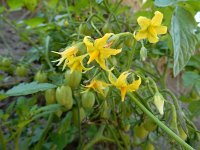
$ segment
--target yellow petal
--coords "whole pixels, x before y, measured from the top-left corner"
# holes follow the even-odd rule
[[[127,90],[126,87],[121,87],[120,92],[121,90],[121,97],[122,103],[124,101]]]
[[[163,14],[161,12],[157,11],[154,13],[154,16],[151,21],[151,25],[154,26],[160,26],[162,22],[163,18]]]
[[[151,34],[147,34],[149,35],[147,37],[150,43],[154,43],[158,42],[159,38],[158,40],[158,37]]]
[[[129,84],[127,88],[129,92],[130,90],[131,92],[134,91],[136,91],[139,87],[141,83],[141,79],[139,76],[139,79],[134,81],[130,84]]]
[[[142,39],[148,38],[147,37],[147,31],[140,31],[135,35],[135,39],[138,41]]]
[[[89,62],[88,60],[87,64],[90,64],[93,60],[97,58],[99,54],[99,51],[96,50],[94,51],[90,53],[89,52],[90,57]]]
[[[89,85],[88,85],[84,87],[91,88],[97,92],[103,95],[105,95],[105,92],[104,91],[107,86],[108,86],[110,85],[102,81],[96,80],[92,80]]]
[[[124,86],[127,86],[127,78],[130,73],[127,72],[129,71],[126,71],[122,73],[118,78],[116,84],[116,86],[122,86],[120,87]]]
[[[105,63],[105,59],[103,59],[99,57],[96,59],[96,62],[100,65],[102,69],[107,70],[108,70],[108,69]]]
[[[154,27],[152,26],[151,25],[148,29],[148,34],[150,34],[155,37],[157,36],[157,33]]]
[[[108,71],[109,75],[108,76],[109,80],[111,83],[111,84],[115,85],[115,84],[117,80],[117,79],[113,74],[111,71],[112,71],[112,69]]]
[[[101,47],[100,52],[101,57],[106,59],[107,58],[111,56],[112,55],[116,55],[122,51],[121,49],[116,49],[106,48],[102,48]]]
[[[113,33],[106,33],[103,37],[95,40],[94,45],[96,48],[101,48],[105,46],[108,39],[112,34],[113,36]]]
[[[95,50],[94,45],[91,41],[90,39],[92,38],[89,36],[85,36],[83,40],[84,44],[86,45],[88,53],[89,52],[91,52]]]
[[[165,26],[157,26],[159,27],[155,27],[156,32],[158,33],[156,34],[166,34],[167,32],[167,27]]]
[[[86,53],[85,55],[77,56],[79,57],[74,57],[70,58],[68,63],[67,64],[69,68],[70,68],[72,72],[75,70],[82,72],[82,70],[88,70],[92,68],[85,68],[82,61],[83,61],[83,60],[87,55]]]
[[[147,29],[151,22],[151,20],[145,17],[139,16],[141,17],[138,17],[137,21],[141,28],[141,30],[143,30]]]

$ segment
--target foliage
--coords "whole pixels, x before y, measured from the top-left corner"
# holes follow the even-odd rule
[[[9,26],[19,35],[20,41],[29,44],[22,58],[17,57],[13,46],[5,36],[4,30],[0,31],[0,38],[6,50],[4,54],[0,56],[0,88],[0,149],[47,149],[101,149],[105,148],[120,149],[133,149],[137,147],[144,149],[160,149],[165,145],[167,149],[199,149],[200,136],[195,121],[200,115],[199,107],[200,103],[200,56],[199,51],[200,41],[199,28],[193,17],[200,8],[199,0],[154,0],[148,0],[144,3],[138,0],[138,8],[131,8],[123,4],[122,0],[111,1],[105,0],[32,0],[6,0],[0,8],[0,27]],[[157,31],[159,27],[167,28],[167,33]],[[180,91],[173,88],[175,84],[180,84]],[[17,13],[22,15],[13,19],[12,15]],[[174,78],[182,80],[174,83]],[[186,103],[188,107],[182,104]]]

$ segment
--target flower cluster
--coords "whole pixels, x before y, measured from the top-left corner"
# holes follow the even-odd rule
[[[70,68],[71,72],[75,71],[75,70],[80,72],[87,71],[93,68],[94,67],[86,68],[84,65],[83,60],[89,56],[87,63],[88,65],[95,61],[101,68],[107,72],[108,76],[108,78],[111,84],[106,83],[100,80],[97,80],[93,79],[90,84],[85,86],[86,88],[95,90],[97,92],[103,95],[105,95],[105,88],[112,85],[119,89],[121,92],[121,100],[124,101],[126,93],[129,92],[136,91],[139,87],[141,83],[141,79],[138,75],[138,79],[129,84],[127,81],[127,77],[130,75],[130,71],[126,71],[120,74],[118,78],[116,78],[112,72],[112,69],[109,69],[107,65],[107,59],[112,56],[116,55],[122,52],[122,49],[116,49],[112,48],[112,46],[113,42],[108,40],[115,34],[111,33],[107,33],[102,37],[100,38],[95,40],[93,39],[89,36],[84,37],[83,42],[82,42],[85,46],[87,50],[86,54],[81,55],[77,57],[77,53],[79,49],[77,46],[73,46],[66,49],[62,52],[53,52],[62,55],[60,56],[62,57],[54,62],[58,62],[57,66],[58,65],[62,64],[64,61],[63,69],[67,66]],[[156,11],[154,16],[151,20],[145,17],[139,17],[137,20],[141,28],[137,33],[134,38],[138,41],[142,39],[146,39],[147,38],[150,43],[154,43],[158,42],[158,34],[164,34],[168,31],[166,26],[161,26],[161,23],[163,18],[163,14],[157,11]]]

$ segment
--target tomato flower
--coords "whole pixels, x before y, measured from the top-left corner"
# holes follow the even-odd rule
[[[87,51],[90,57],[88,62],[86,63],[90,64],[93,60],[97,60],[96,61],[101,67],[102,68],[105,70],[107,70],[106,63],[105,65],[105,60],[111,56],[111,55],[115,55],[121,52],[121,49],[114,49],[110,48],[111,44],[106,45],[106,43],[108,39],[111,35],[113,35],[112,33],[108,33],[106,34],[101,38],[97,39],[93,42],[91,42],[91,37],[87,36],[85,37],[83,41],[85,44],[87,48]]]
[[[121,93],[121,100],[124,101],[126,93],[129,92],[136,91],[139,87],[141,83],[141,79],[138,75],[139,79],[134,81],[133,81],[130,85],[127,81],[128,74],[129,75],[131,74],[127,71],[123,72],[116,80],[116,78],[112,73],[110,69],[109,74],[109,80],[113,85],[119,89],[120,89]]]
[[[63,71],[69,61],[70,58],[75,57],[77,52],[78,52],[78,48],[74,46],[67,48],[62,52],[51,51],[54,53],[61,55],[61,58],[55,61],[52,62],[58,62],[57,66],[58,66],[63,63],[64,60],[64,64],[62,69]]]
[[[84,67],[83,63],[83,59],[88,55],[86,54],[84,55],[83,55],[76,57],[71,57],[69,58],[67,63],[65,64],[70,68],[71,72],[71,73],[76,70],[80,72],[84,71],[82,70],[87,71],[91,69],[92,68],[88,68]]]
[[[105,91],[104,91],[106,87],[110,86],[108,85],[111,85],[99,80],[92,80],[89,85],[84,86],[87,88],[91,88],[95,91],[105,96]]]
[[[136,40],[138,41],[142,39],[146,39],[147,38],[150,43],[154,43],[158,42],[159,39],[157,35],[162,34],[166,34],[167,30],[167,27],[166,26],[162,26],[161,24],[163,19],[163,14],[161,12],[157,11],[154,13],[154,17],[151,20],[145,17],[142,17],[142,16],[137,19],[137,21],[141,28],[137,34],[135,36]]]

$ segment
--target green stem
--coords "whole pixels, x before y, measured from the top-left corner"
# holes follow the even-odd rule
[[[156,84],[152,78],[148,77],[148,80],[151,81],[155,90],[155,92],[159,92],[159,91]]]
[[[129,70],[131,68],[131,63],[132,63],[133,56],[135,51],[136,42],[134,41],[134,43],[132,47],[130,54],[129,54],[129,58],[128,58],[128,65],[127,65],[127,70]],[[134,40],[134,39],[133,39]]]
[[[132,93],[129,92],[128,94],[132,101],[137,104],[140,109],[149,117],[161,128],[171,137],[182,146],[187,150],[194,150],[193,148],[184,141],[178,136],[170,129],[163,123],[157,118],[148,110],[134,97]]]
[[[135,67],[138,68],[146,73],[150,75],[157,80],[157,79],[161,78],[156,75],[152,73],[148,70],[145,69],[145,68],[138,66],[140,65],[134,64]]]
[[[179,120],[182,127],[186,134],[188,135],[188,131],[186,125],[186,123],[184,119],[184,114],[183,114],[177,99],[175,96],[170,90],[166,89],[164,90],[162,90],[162,91],[167,93],[169,96],[170,94],[170,96],[172,99],[177,112],[178,117],[178,121]]]
[[[114,11],[111,11],[107,3],[107,1],[103,1],[103,3],[107,10],[113,17],[119,29],[121,29],[120,25],[118,21],[118,20],[113,12]]]
[[[39,141],[35,147],[34,146],[34,150],[42,149],[41,148],[41,147],[45,139],[47,134],[48,134],[48,132],[51,127],[52,122],[53,118],[53,114],[53,113],[49,115],[51,116],[49,116],[47,124],[43,132]]]
[[[45,40],[45,59],[51,70],[55,70],[54,69],[49,59],[49,44],[50,38],[48,35]]]
[[[160,79],[161,85],[163,89],[166,89],[166,85],[167,75],[167,69],[169,65],[169,59],[167,59],[167,64],[166,64],[162,75]],[[166,99],[166,95],[164,95],[165,97]]]
[[[83,150],[87,150],[91,147],[96,143],[102,140],[108,139],[109,138],[104,138],[103,134],[104,128],[105,130],[105,125],[102,125],[99,130],[98,132],[92,140],[87,144],[83,147]]]
[[[21,128],[19,128],[17,132],[17,136],[15,140],[15,150],[20,150],[19,145],[19,141],[23,128],[22,126]]]
[[[114,132],[110,126],[109,124],[108,127],[108,128],[112,135],[114,139],[117,144],[118,148],[122,150],[123,148],[120,143],[117,137],[115,132]]]
[[[100,36],[102,37],[102,35],[100,31],[99,31],[92,21],[90,21],[91,25]]]
[[[79,142],[78,149],[81,147],[82,143],[82,136],[81,131],[82,133],[81,129],[81,125],[80,114],[80,101],[79,101],[74,97],[75,100],[77,104],[78,108],[78,126],[79,138]]]
[[[6,146],[6,141],[5,141],[3,133],[1,127],[0,130],[0,139],[1,147],[0,148],[2,148],[2,150],[6,150],[7,149]]]

